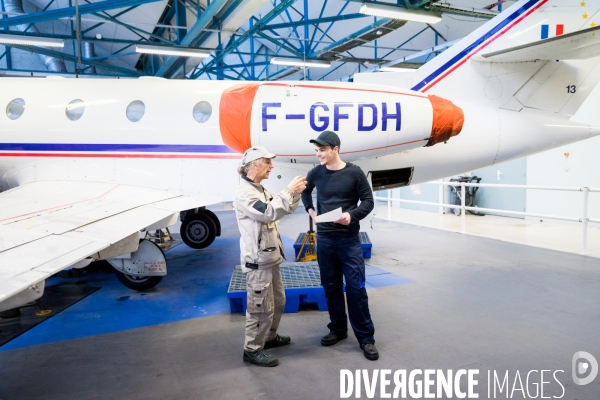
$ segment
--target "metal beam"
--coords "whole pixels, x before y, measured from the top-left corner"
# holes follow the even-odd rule
[[[318,79],[319,80],[321,81],[322,80],[329,75],[334,72],[338,69],[344,65],[345,65],[345,62],[342,62],[337,66]]]
[[[277,80],[301,71],[302,70],[298,67],[292,66],[288,67],[284,67],[284,68],[278,70],[270,75],[265,77],[264,81],[268,81],[273,79]]]
[[[258,35],[263,38],[273,43],[279,47],[293,54],[297,57],[302,58],[303,54],[296,49],[286,45],[278,40],[267,35],[262,32],[258,32]]]
[[[34,46],[28,46],[12,45],[11,47],[20,49],[25,51],[37,53],[42,54],[49,56],[54,57],[73,62],[77,62],[77,57],[64,53],[46,48]],[[81,62],[88,65],[107,69],[115,71],[130,76],[140,76],[141,74],[136,71],[96,61],[84,60]]]
[[[202,69],[198,70],[192,75],[192,79],[195,79],[215,64],[222,61],[226,55],[230,53],[258,31],[269,22],[297,0],[283,0],[269,12],[250,29],[240,36],[223,50],[220,54],[214,56]]]
[[[219,67],[214,67],[210,70],[213,71],[219,69],[227,69],[242,68],[246,68],[249,66],[260,66],[269,65],[271,61],[256,61],[252,63],[247,63],[242,60],[243,64],[227,64],[223,66]]]
[[[124,27],[133,33],[137,35],[141,39],[145,40],[144,35],[151,37],[171,45],[176,45],[176,43],[167,39],[161,37],[152,33],[120,21],[110,16],[103,15],[99,13],[93,13],[93,15],[111,22]]]
[[[376,22],[372,23],[365,27],[335,42],[316,52],[310,54],[311,58],[327,52],[334,49],[342,44],[344,44],[351,40],[359,37],[364,34],[389,22],[391,20],[387,18],[383,18]]]
[[[6,27],[15,25],[36,23],[38,22],[58,19],[63,18],[69,18],[75,16],[76,11],[76,7],[65,7],[65,8],[28,14],[4,19],[0,20],[0,27]],[[89,14],[114,9],[118,9],[143,4],[160,1],[162,0],[107,0],[90,4],[86,4],[79,7],[79,14]]]
[[[429,29],[427,26],[426,28],[424,28],[420,31],[412,36],[397,47],[397,48],[390,51],[383,56],[382,59],[384,59],[389,55],[396,51],[406,51],[406,49],[402,49],[402,46],[409,42],[418,36],[422,33]]]
[[[82,41],[94,42],[99,43],[111,43],[134,44],[139,44],[141,40],[107,38],[103,37],[102,39],[98,39],[94,36],[82,36]],[[75,34],[71,35],[58,34],[44,33],[43,36],[49,38],[54,38],[68,40],[76,40]],[[11,36],[31,37],[36,38],[40,36],[33,33],[26,32],[10,31],[5,31],[10,33]],[[164,44],[159,43],[155,42],[143,41],[144,45],[153,46],[164,46]],[[175,43],[169,41],[169,44],[175,45]]]
[[[5,46],[6,60],[6,64],[8,69],[12,69],[12,62],[11,55],[10,46]],[[4,5],[4,0],[0,0],[1,10],[3,12],[2,17],[2,19],[6,19],[8,15],[4,14],[5,10]],[[8,28],[4,28],[5,33],[6,32],[10,31],[9,30]]]
[[[74,72],[54,72],[47,70],[35,70],[29,69],[25,70],[21,69],[5,68],[0,68],[0,76],[37,76],[60,75],[70,75],[74,77],[76,76]],[[98,77],[96,76],[117,77],[122,77],[124,74],[101,74],[97,73],[92,75],[93,74],[81,74],[80,72],[79,77],[85,76],[91,76]]]
[[[175,8],[176,12],[175,17],[176,15],[176,25],[180,27],[187,26],[186,15],[186,9],[185,5],[180,2],[176,0]],[[187,35],[187,29],[183,28],[176,29],[177,41],[180,45],[185,36]]]
[[[112,18],[116,19],[117,18],[120,16],[125,14],[132,10],[133,10],[139,6],[128,7],[127,9],[112,16]],[[82,31],[82,33],[86,33],[99,27],[105,24],[105,22],[100,22]]]
[[[227,0],[213,0],[203,13],[200,16],[194,24],[189,30],[185,37],[181,41],[181,46],[188,47],[202,32],[207,26],[213,22],[213,18],[220,12],[227,2]],[[179,58],[175,56],[171,56],[165,60],[165,61],[161,68],[156,72],[155,76],[163,77],[169,71]]]
[[[367,70],[369,71],[373,71],[383,67],[391,67],[398,64],[424,56],[431,54],[429,53],[438,52],[444,50],[450,47],[455,44],[463,38],[459,38],[449,42],[444,43],[444,44],[432,47],[410,55],[405,57],[390,61],[380,65],[379,67],[372,69]]]
[[[356,13],[354,14],[350,14],[312,19],[296,21],[285,23],[274,24],[268,25],[263,28],[265,30],[272,30],[284,28],[288,28],[297,26],[316,25],[322,23],[326,23],[359,18],[370,17],[368,15]]]

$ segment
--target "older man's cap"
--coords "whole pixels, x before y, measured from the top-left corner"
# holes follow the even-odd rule
[[[331,131],[324,131],[315,139],[310,140],[310,143],[314,143],[323,146],[333,146],[333,147],[337,146],[340,147],[341,143],[339,136],[335,132]]]
[[[261,146],[254,146],[245,151],[242,160],[242,164],[246,164],[253,161],[263,158],[271,159],[276,157],[276,155],[271,153],[265,148]]]

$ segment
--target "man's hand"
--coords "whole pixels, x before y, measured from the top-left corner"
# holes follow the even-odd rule
[[[299,194],[303,192],[306,187],[307,182],[305,178],[301,176],[297,176],[287,185],[288,189],[289,189],[297,194]]]
[[[340,224],[343,225],[349,225],[351,221],[351,217],[349,213],[348,212],[344,212],[340,218],[334,221],[334,223]]]
[[[308,212],[313,221],[313,222],[315,225],[317,224],[316,219],[317,215],[314,209],[312,209],[312,208],[308,210]]]

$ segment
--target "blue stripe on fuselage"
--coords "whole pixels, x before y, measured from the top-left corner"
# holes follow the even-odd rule
[[[451,67],[497,33],[502,29],[526,12],[537,3],[541,0],[530,0],[524,5],[494,27],[489,31],[474,42],[435,71],[413,87],[410,89],[419,91],[429,83],[433,81]]]
[[[141,152],[148,153],[159,152],[182,153],[236,153],[225,145],[183,145],[161,144],[96,144],[52,143],[0,143],[0,151],[39,151],[58,152],[62,151],[73,152]]]

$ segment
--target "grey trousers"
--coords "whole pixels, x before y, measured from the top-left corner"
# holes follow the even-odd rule
[[[277,331],[285,305],[285,296],[279,263],[271,268],[262,270],[252,270],[246,274],[247,286],[247,302],[245,336],[244,349],[248,351],[255,351],[263,348],[266,341],[274,339],[277,335]]]

